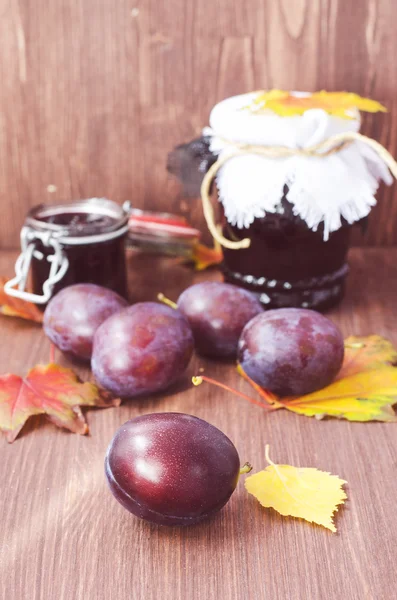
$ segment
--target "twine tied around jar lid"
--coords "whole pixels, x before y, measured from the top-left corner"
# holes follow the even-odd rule
[[[261,155],[267,158],[285,158],[293,156],[301,156],[322,158],[338,152],[356,141],[362,142],[374,150],[387,166],[396,180],[397,178],[397,162],[386,148],[373,139],[353,131],[336,134],[317,144],[306,148],[294,148],[282,146],[264,146],[234,143],[223,139],[221,140],[227,143],[233,148],[231,152],[218,159],[209,169],[203,179],[201,186],[201,196],[204,216],[210,233],[217,242],[228,249],[244,249],[250,246],[251,240],[246,238],[236,241],[229,240],[223,236],[215,222],[214,213],[210,197],[211,185],[217,173],[226,162],[233,158],[249,154]]]

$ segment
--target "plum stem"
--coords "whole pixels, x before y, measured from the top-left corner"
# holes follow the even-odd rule
[[[162,293],[160,293],[157,295],[157,299],[161,302],[174,309],[176,309],[178,308],[177,304],[168,298]]]
[[[202,384],[204,381],[211,384],[221,388],[227,391],[237,395],[253,404],[261,407],[266,410],[274,410],[274,407],[266,403],[258,401],[245,394],[226,385],[216,380],[203,375],[192,377],[193,385],[197,386]]]
[[[275,466],[273,462],[270,458],[269,452],[270,450],[270,445],[268,444],[266,444],[265,449],[265,458],[269,465]]]
[[[50,351],[49,362],[51,363],[55,363],[55,346],[52,342],[50,345]]]
[[[247,462],[240,468],[239,475],[246,474],[252,471],[252,467],[253,468],[249,462]]]
[[[239,362],[237,366],[237,371],[255,390],[264,400],[267,403],[274,406],[276,408],[277,404],[280,409],[277,397],[269,391],[259,385],[250,378],[246,373]]]

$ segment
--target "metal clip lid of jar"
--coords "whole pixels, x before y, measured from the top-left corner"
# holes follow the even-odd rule
[[[99,244],[108,243],[126,235],[128,230],[129,206],[122,207],[112,201],[102,198],[93,198],[54,206],[39,205],[31,209],[27,216],[21,232],[21,253],[16,261],[14,278],[7,282],[4,287],[7,294],[39,304],[46,304],[53,294],[55,286],[64,280],[71,267],[71,261],[78,259],[80,263],[84,255],[76,256],[78,247],[83,246],[88,251],[90,246],[100,248]],[[35,289],[34,293],[26,292],[26,285],[33,260],[36,265],[45,261],[48,273],[40,284],[40,290]],[[96,274],[85,265],[84,274],[73,283],[83,281],[104,284],[96,280]],[[120,269],[125,275],[124,252],[120,259]]]

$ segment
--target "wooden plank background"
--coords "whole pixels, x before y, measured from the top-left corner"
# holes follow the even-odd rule
[[[386,115],[376,115],[365,119],[364,132],[378,139],[397,155],[397,37],[395,29],[395,0],[172,0],[4,0],[0,0],[0,201],[1,205],[0,248],[17,246],[18,234],[28,208],[38,203],[105,195],[120,202],[128,198],[138,207],[167,209],[193,215],[195,224],[203,223],[197,201],[188,202],[180,197],[178,186],[165,172],[166,153],[176,144],[199,134],[214,103],[229,95],[260,88],[351,90],[383,101],[391,111]],[[390,190],[382,190],[366,238],[356,237],[357,244],[391,245],[397,242],[397,231],[392,228],[397,214],[397,186]]]

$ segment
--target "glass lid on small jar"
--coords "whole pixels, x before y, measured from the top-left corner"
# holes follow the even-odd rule
[[[95,239],[94,241],[102,241],[102,236],[107,236],[103,239],[109,239],[108,234],[113,233],[120,235],[120,229],[127,225],[129,213],[121,206],[110,200],[103,198],[92,198],[69,203],[61,204],[56,206],[40,205],[31,209],[26,218],[25,225],[39,232],[52,232],[57,239],[62,239],[63,243],[72,244],[93,243],[93,236],[101,236],[99,240]]]
[[[54,293],[63,287],[76,283],[95,283],[114,290],[123,295],[126,291],[125,256],[124,240],[127,233],[129,212],[114,202],[103,198],[93,198],[54,206],[40,205],[30,209],[21,232],[21,253],[15,264],[16,276],[4,285],[7,294],[40,304],[46,304]],[[26,285],[31,270],[34,292],[26,292]]]

